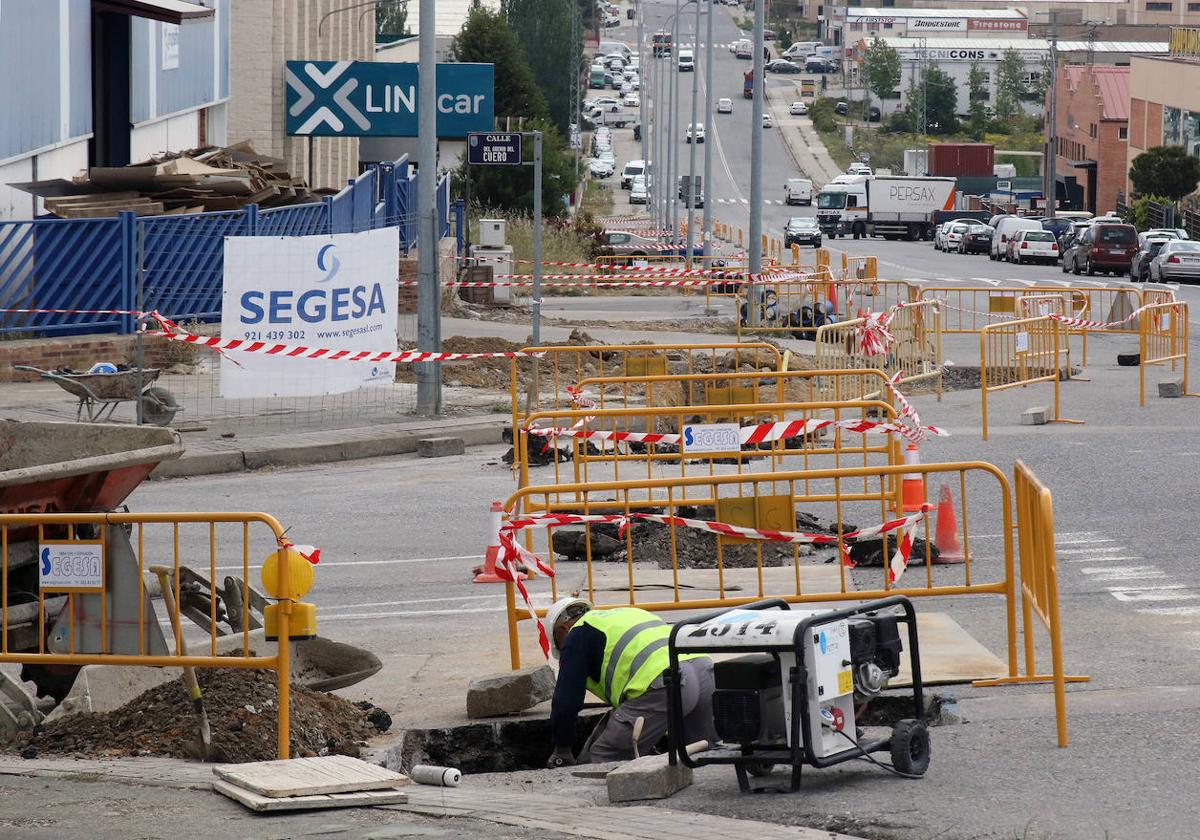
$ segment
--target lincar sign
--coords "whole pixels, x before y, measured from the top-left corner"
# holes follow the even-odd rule
[[[289,135],[312,136],[418,136],[418,67],[417,63],[302,61],[287,61],[285,70],[286,86],[286,130]],[[493,124],[493,105],[494,69],[492,64],[450,63],[437,65],[437,136],[442,137],[465,137],[469,132],[489,130]]]

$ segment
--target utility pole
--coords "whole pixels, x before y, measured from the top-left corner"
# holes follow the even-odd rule
[[[677,109],[676,92],[678,88],[678,69],[672,65],[677,64],[677,59],[679,47],[678,20],[680,9],[680,0],[676,0],[675,14],[672,19],[672,37],[671,56],[668,62],[669,73],[668,116],[668,127],[666,139],[668,156],[668,182],[666,186],[670,211],[669,215],[670,243],[674,245],[677,241],[678,223],[678,155],[676,151]]]
[[[755,0],[753,38],[753,89],[751,131],[751,165],[749,239],[745,246],[748,250],[749,272],[755,281],[762,270],[763,143],[762,137],[765,90],[764,65],[764,36],[766,0]],[[748,322],[756,327],[760,322],[760,310],[761,288],[754,281],[748,285],[749,294]]]
[[[699,53],[698,45],[700,30],[700,22],[701,0],[696,0],[696,9],[693,45],[692,91],[690,115],[690,129],[692,136],[689,151],[689,188],[686,202],[687,212],[687,230],[685,242],[685,265],[691,269],[694,237],[694,214],[696,195],[696,150],[698,143],[697,131],[698,71],[694,65]]]
[[[436,0],[420,0],[418,138],[419,142],[418,195],[418,349],[424,352],[439,352],[441,348],[440,293],[438,270],[437,168],[436,99],[436,31],[433,23],[436,18]],[[441,362],[417,363],[417,413],[426,416],[438,416],[441,411]]]
[[[649,174],[645,167],[649,161],[647,132],[649,128],[647,120],[647,101],[649,92],[646,85],[643,71],[647,69],[645,61],[644,22],[644,8],[642,3],[638,3],[637,12],[637,31],[640,81],[639,86],[639,119],[641,135],[640,146],[641,156],[644,165],[643,172]]]
[[[1045,153],[1043,166],[1044,194],[1046,205],[1045,211],[1048,218],[1054,219],[1056,215],[1057,180],[1056,173],[1057,154],[1056,147],[1057,52],[1057,11],[1050,11],[1051,28],[1050,51],[1050,77],[1047,88],[1049,96]]]
[[[532,310],[532,345],[537,346],[540,342],[540,318],[542,271],[542,235],[543,219],[542,196],[542,131],[533,131],[534,144],[533,159],[533,213],[534,217],[533,234],[533,269]]]
[[[714,87],[713,76],[714,59],[713,30],[713,20],[715,13],[715,6],[712,0],[708,0],[708,14],[706,24],[705,91],[705,112],[707,121],[712,121],[714,113],[713,91]],[[705,257],[711,257],[712,223],[712,202],[706,198],[703,211],[703,253]],[[712,189],[712,146],[706,139],[704,155],[704,166],[703,183],[706,189]],[[710,261],[706,260],[703,267],[710,267]]]

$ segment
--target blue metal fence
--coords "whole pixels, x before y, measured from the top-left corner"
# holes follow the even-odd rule
[[[128,212],[114,218],[74,220],[50,219],[0,223],[0,309],[128,310],[157,311],[175,319],[217,320],[221,310],[224,238],[230,236],[292,236],[351,232],[397,225],[402,250],[406,253],[416,244],[416,177],[406,158],[371,168],[340,192],[319,202],[262,210],[253,205],[234,211],[137,218]],[[32,337],[107,332],[132,332],[133,317],[94,312],[27,314],[0,311],[0,337]],[[442,236],[450,235],[449,175],[444,175],[436,194]]]

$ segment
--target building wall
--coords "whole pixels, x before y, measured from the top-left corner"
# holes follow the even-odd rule
[[[1131,63],[1130,92],[1130,118],[1128,161],[1129,165],[1144,150],[1167,142],[1185,145],[1194,154],[1200,156],[1200,62],[1170,57],[1135,57]],[[1132,190],[1127,183],[1127,193]]]
[[[1057,143],[1055,166],[1057,175],[1075,177],[1084,190],[1085,207],[1091,208],[1094,200],[1094,212],[1101,214],[1115,209],[1117,194],[1124,191],[1127,163],[1127,140],[1121,137],[1122,129],[1128,130],[1129,120],[1105,119],[1102,99],[1091,74],[1085,69],[1073,69],[1084,74],[1073,91],[1068,73],[1060,70],[1057,76],[1056,131]],[[1096,164],[1095,196],[1089,194],[1088,170],[1072,166],[1075,161],[1094,160]]]
[[[369,7],[334,14],[320,24],[327,13],[348,5],[340,0],[236,0],[232,12],[231,97],[228,110],[228,134],[231,142],[249,141],[258,152],[283,158],[294,176],[307,178],[314,187],[339,188],[358,175],[359,144],[356,138],[295,138],[286,136],[284,106],[285,93],[284,62],[288,60],[372,60],[374,56],[374,11]]]

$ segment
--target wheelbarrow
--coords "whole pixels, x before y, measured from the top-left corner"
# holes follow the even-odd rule
[[[78,399],[77,421],[83,422],[85,411],[87,422],[97,423],[111,420],[116,407],[122,402],[140,400],[143,420],[156,426],[166,426],[182,408],[170,390],[153,385],[162,372],[158,369],[133,369],[109,373],[59,373],[25,365],[13,365],[14,369],[38,374],[42,379],[53,382]]]

